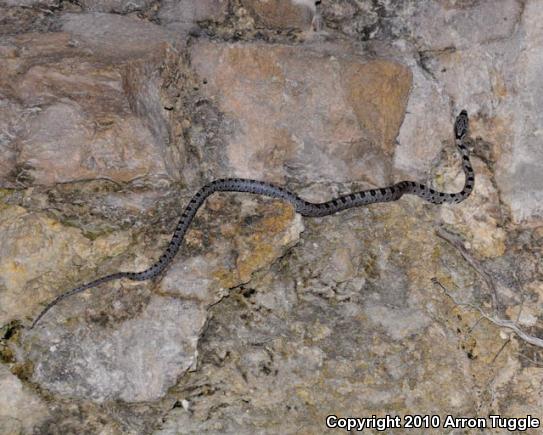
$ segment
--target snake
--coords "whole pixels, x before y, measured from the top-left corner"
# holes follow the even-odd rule
[[[390,186],[360,191],[348,194],[320,203],[313,203],[305,200],[281,186],[263,181],[241,178],[227,178],[215,180],[203,186],[191,199],[180,218],[170,241],[158,260],[148,268],[140,272],[117,272],[94,280],[67,291],[59,295],[45,306],[33,322],[30,329],[34,327],[47,312],[65,298],[98,286],[107,282],[124,278],[134,281],[143,281],[153,279],[162,273],[172,262],[180,248],[184,238],[198,210],[209,196],[216,192],[238,192],[261,195],[286,201],[293,205],[296,212],[305,217],[325,217],[352,208],[377,203],[396,201],[406,194],[415,195],[433,204],[449,203],[454,204],[464,201],[472,192],[474,185],[474,172],[469,159],[469,152],[466,142],[469,124],[469,118],[466,110],[462,110],[456,118],[454,126],[455,143],[461,155],[462,161],[462,167],[465,174],[465,183],[461,191],[456,193],[448,193],[437,191],[425,185],[411,181],[401,181]]]

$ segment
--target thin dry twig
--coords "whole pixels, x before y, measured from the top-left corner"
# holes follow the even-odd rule
[[[542,367],[543,369],[543,363],[535,360],[522,353],[519,352],[518,355],[526,360],[532,364],[538,367]]]
[[[493,309],[495,313],[499,312],[501,308],[495,284],[493,279],[486,271],[479,261],[472,256],[467,250],[460,239],[455,235],[445,230],[445,229],[441,227],[436,230],[436,235],[446,241],[458,250],[462,256],[472,267],[479,275],[482,278],[491,294]]]
[[[437,278],[433,278],[432,282],[440,287],[444,292],[456,305],[469,307],[476,310],[486,319],[498,326],[512,330],[517,336],[526,342],[538,347],[543,348],[543,339],[528,334],[519,328],[519,326],[513,321],[487,315],[480,307],[473,304],[458,301],[446,288],[443,284],[438,281]]]

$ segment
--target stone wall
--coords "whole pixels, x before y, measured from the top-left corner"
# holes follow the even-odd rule
[[[325,433],[325,416],[424,415],[543,417],[543,129],[543,3],[538,0],[137,0],[0,0],[0,434],[65,433],[137,434],[224,433]],[[476,178],[474,193],[461,204],[437,206],[407,194],[398,201],[349,210],[324,218],[302,218],[289,203],[239,192],[213,194],[197,214],[181,250],[165,273],[153,281],[113,281],[59,302],[33,330],[30,323],[55,296],[82,283],[121,270],[142,271],[161,255],[190,196],[207,182],[224,177],[247,177],[281,184],[309,201],[324,201],[342,194],[411,179],[448,192],[461,190],[464,178],[453,136],[454,118],[462,108],[470,114],[470,145]]]

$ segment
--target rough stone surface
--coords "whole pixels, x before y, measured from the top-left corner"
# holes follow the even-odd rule
[[[38,425],[48,417],[47,405],[39,398],[3,365],[0,365],[0,406],[0,434],[4,435],[13,434],[31,433],[33,428]]]
[[[401,122],[411,82],[410,72],[400,64],[385,60],[367,61],[339,47],[330,46],[315,50],[281,45],[265,47],[261,44],[239,44],[231,45],[203,43],[192,47],[193,65],[205,84],[204,91],[215,98],[220,109],[228,116],[234,119],[238,128],[226,146],[229,164],[235,174],[250,178],[261,178],[261,174],[274,181],[283,182],[288,176],[305,181],[361,181],[370,176],[377,185],[389,179],[390,159],[394,139]],[[253,110],[256,104],[260,110]]]
[[[215,238],[223,237],[231,243],[216,246],[212,252],[192,257],[172,265],[167,278],[162,281],[158,292],[166,296],[143,296],[143,301],[134,296],[112,302],[106,297],[106,307],[103,303],[90,308],[91,326],[83,328],[74,320],[82,315],[66,306],[44,319],[45,328],[37,328],[26,340],[32,343],[28,356],[34,363],[33,381],[50,391],[66,397],[85,398],[100,402],[119,399],[125,402],[140,402],[160,399],[185,371],[196,364],[198,339],[207,320],[207,307],[217,303],[228,294],[227,290],[249,281],[253,272],[265,267],[282,254],[286,248],[296,243],[302,228],[300,216],[295,215],[290,206],[270,203],[260,204],[243,200],[237,226],[235,221],[209,228],[192,230],[188,235],[189,247],[200,246],[203,233],[212,246]],[[222,198],[213,198],[209,207],[234,214],[236,208],[229,207]],[[240,228],[241,222],[251,220],[251,228]],[[5,282],[8,289],[15,285],[10,282]],[[57,355],[69,355],[68,360]],[[113,310],[106,308],[113,302]],[[4,257],[12,258],[9,252]]]
[[[471,2],[437,1],[421,2],[416,9],[412,9],[414,13],[410,24],[412,35],[416,43],[425,50],[440,50],[452,47],[459,49],[467,49],[498,40],[510,38],[514,31],[522,11],[522,2],[515,0],[484,0]],[[444,33],[444,28],[451,29]]]
[[[254,17],[257,23],[265,27],[278,28],[299,28],[303,30],[308,30],[311,26],[314,14],[314,2],[309,1],[291,0],[279,0],[275,1],[263,0],[241,0],[242,5],[249,10]]]
[[[83,398],[99,401],[120,399],[126,402],[152,401],[161,398],[180,375],[195,363],[197,339],[205,323],[206,311],[194,302],[162,297],[153,297],[138,316],[124,322],[118,328],[103,328],[99,322],[89,328],[63,332],[61,328],[49,328],[32,347],[30,358],[35,360],[33,381],[53,392],[63,396]],[[58,358],[64,354],[69,358]]]
[[[228,0],[202,0],[198,1],[184,0],[166,0],[161,2],[158,14],[161,24],[168,28],[174,29],[177,31],[182,31],[187,32],[198,27],[198,22],[207,21],[222,21],[226,18],[228,7]]]
[[[125,67],[90,55],[86,50],[73,48],[70,33],[51,33],[44,36],[24,35],[10,40],[6,45],[1,82],[7,92],[3,107],[10,110],[1,119],[3,128],[2,147],[5,151],[0,159],[0,171],[4,185],[33,184],[49,184],[104,177],[123,182],[145,177],[156,180],[169,178],[168,153],[164,145],[164,109],[155,107],[159,104],[158,91],[142,93],[147,97],[146,111],[140,115],[131,108],[141,99],[137,93],[132,94],[127,82],[146,79],[151,88],[154,82],[145,69],[137,67],[137,61]],[[142,55],[144,50],[133,51],[123,45],[119,50],[122,54]],[[147,58],[151,64],[160,65],[160,58]],[[78,28],[78,35],[85,35],[85,26]],[[66,27],[76,27],[71,17]],[[154,120],[153,127],[146,124],[146,118]],[[90,37],[84,40],[92,44],[98,43]],[[82,56],[86,61],[80,62],[77,56]]]
[[[82,249],[89,247],[75,229],[64,228],[52,219],[29,213],[23,207],[4,207],[0,212],[0,232],[2,240],[0,251],[0,286],[3,290],[0,294],[0,323],[5,324],[17,318],[23,317],[31,314],[32,302],[36,300],[36,292],[40,285],[47,281],[47,272],[53,272],[66,267],[67,259],[59,256],[61,252],[71,251],[72,256],[84,255]]]
[[[113,14],[93,13],[86,14],[66,14],[61,17],[62,30],[69,33],[74,39],[73,44],[81,44],[89,50],[101,56],[112,56],[118,60],[123,57],[134,59],[140,56],[152,53],[162,47],[167,43],[175,41],[175,35],[161,27],[145,21]]]
[[[276,1],[253,0],[153,1],[86,0],[75,2],[12,0],[0,4],[0,433],[200,434],[205,433],[324,433],[326,416],[427,415],[534,417],[543,420],[542,374],[543,250],[543,184],[541,163],[543,6],[540,0]],[[460,190],[465,180],[452,134],[454,118],[463,107],[469,112],[471,160],[476,174],[475,190],[462,204],[436,206],[411,196],[318,219],[301,218],[288,203],[244,194],[220,193],[209,198],[194,220],[181,249],[167,271],[151,282],[114,281],[61,301],[30,331],[27,327],[47,301],[75,285],[120,270],[143,270],[159,257],[191,196],[206,182],[231,175],[277,182],[314,202],[402,180],[416,180],[448,193]]]
[[[83,0],[77,3],[82,7],[83,10],[90,12],[103,12],[123,14],[145,11],[152,7],[153,1],[151,0]]]

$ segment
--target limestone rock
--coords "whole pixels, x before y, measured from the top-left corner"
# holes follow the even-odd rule
[[[201,0],[197,1],[185,0],[167,0],[161,3],[158,15],[162,25],[170,29],[174,29],[177,31],[187,32],[197,27],[197,23],[203,21],[215,21],[219,22],[225,19],[228,11],[228,0]]]
[[[168,154],[163,146],[165,123],[163,109],[156,108],[159,103],[158,92],[146,94],[146,113],[140,117],[130,106],[133,100],[137,103],[138,95],[131,95],[125,83],[128,77],[135,81],[142,75],[149,79],[145,71],[132,66],[126,69],[87,55],[85,50],[71,48],[70,35],[66,33],[52,33],[45,36],[25,35],[12,40],[7,51],[0,84],[9,91],[3,107],[15,110],[1,118],[6,132],[1,146],[7,151],[0,156],[0,173],[4,185],[29,184],[50,184],[95,178],[108,178],[121,181],[144,177],[156,180],[169,179]],[[77,28],[80,35],[85,34],[84,22],[76,24],[68,19],[67,27]],[[144,117],[153,118],[154,128],[147,127]],[[85,56],[86,62],[77,62],[77,56]],[[92,37],[82,38],[92,46]],[[161,59],[150,59],[155,66]]]
[[[18,122],[18,118],[23,117],[25,112],[19,104],[0,97],[0,156],[0,179],[4,179],[9,176],[15,167],[16,159],[16,151],[13,139],[24,127]]]
[[[322,433],[326,415],[427,414],[483,417],[489,414],[541,416],[542,349],[496,323],[513,321],[522,332],[541,339],[543,226],[541,165],[543,5],[540,0],[277,1],[245,0],[162,1],[86,0],[79,2],[11,0],[0,4],[0,427],[9,433],[177,434],[182,433]],[[178,255],[163,275],[149,282],[115,281],[63,300],[32,331],[25,328],[45,303],[72,286],[119,270],[142,271],[159,257],[189,197],[211,179],[243,176],[280,183],[306,199],[316,201],[401,180],[419,181],[449,193],[460,190],[465,179],[452,134],[454,118],[462,108],[469,112],[471,159],[476,177],[474,193],[462,204],[434,205],[412,196],[315,219],[298,217],[289,204],[246,194],[220,193],[209,198],[194,220]]]
[[[368,61],[338,47],[328,47],[324,50],[275,45],[245,44],[222,45],[202,42],[192,47],[193,65],[204,82],[203,91],[216,101],[220,109],[236,122],[239,127],[233,137],[229,138],[226,151],[233,174],[250,178],[259,178],[265,173],[267,179],[280,182],[291,176],[306,182],[371,180],[376,184],[386,183],[389,178],[390,158],[393,142],[403,118],[403,113],[411,83],[411,75],[405,67],[395,62],[384,60]]]
[[[22,207],[5,207],[0,210],[0,286],[3,290],[0,294],[0,323],[5,324],[15,319],[32,315],[43,296],[39,290],[40,284],[50,281],[54,272],[67,267],[70,257],[85,257],[84,250],[89,247],[89,242],[82,237],[76,229],[64,227],[54,220],[40,215],[28,213]],[[48,293],[45,297],[51,297]]]
[[[463,2],[431,0],[427,2],[420,3],[414,9],[415,13],[409,21],[413,37],[424,50],[439,50],[454,47],[463,49],[510,37],[515,30],[515,26],[522,11],[522,4],[515,0],[485,0],[467,3]]]
[[[409,177],[421,178],[427,176],[429,167],[440,151],[442,142],[446,141],[449,147],[453,147],[453,132],[452,127],[455,115],[443,116],[448,113],[446,97],[442,95],[438,86],[434,81],[430,79],[414,65],[411,65],[413,69],[413,85],[406,110],[406,114],[398,135],[394,156],[394,166],[396,170]],[[433,110],[428,110],[429,106]]]
[[[42,422],[48,418],[48,414],[47,405],[2,364],[0,364],[0,434],[4,435],[19,434],[28,434],[32,433],[34,427],[39,426]]]
[[[506,136],[502,146],[503,152],[498,162],[497,178],[505,200],[510,206],[514,217],[517,222],[534,220],[543,216],[543,154],[540,137],[543,118],[540,108],[543,103],[543,92],[538,84],[543,70],[543,55],[539,49],[543,43],[543,32],[539,23],[543,16],[543,4],[536,1],[529,1],[526,5],[518,34],[523,36],[520,42],[520,50],[516,47],[511,47],[509,52],[510,60],[507,64],[505,86],[507,94],[511,93],[508,103],[500,112],[497,121],[504,124]]]
[[[215,304],[223,295],[225,289],[236,287],[249,281],[253,273],[271,263],[283,254],[286,249],[296,243],[303,228],[300,216],[295,214],[291,206],[280,202],[263,205],[246,200],[242,203],[241,214],[231,211],[231,217],[218,225],[218,232],[207,232],[206,238],[213,247],[213,252],[192,256],[184,261],[176,263],[160,285],[161,291],[197,300],[206,305]],[[219,209],[224,213],[229,207],[224,202],[232,200],[223,197],[210,199],[211,207]],[[193,237],[198,237],[195,242],[201,242],[200,238],[205,236],[199,232],[192,232]],[[225,238],[229,243],[217,243],[217,241]],[[243,226],[243,221],[250,221],[250,226]]]
[[[263,205],[243,200],[241,208],[224,204],[225,198],[212,198],[209,207],[229,211],[239,222],[215,223],[212,229],[193,229],[187,236],[188,244],[200,245],[202,236],[212,243],[213,251],[175,260],[166,277],[161,281],[158,292],[163,296],[146,296],[143,301],[135,295],[119,299],[113,294],[96,306],[82,307],[74,297],[55,307],[36,328],[25,336],[25,354],[34,364],[33,381],[50,391],[63,396],[85,398],[98,402],[121,399],[125,402],[142,402],[160,399],[185,371],[196,364],[198,341],[207,320],[207,308],[217,303],[228,293],[228,289],[249,281],[254,272],[266,267],[298,240],[302,228],[300,216],[295,215],[291,206],[269,202]],[[82,328],[80,319],[89,312],[88,326]],[[92,291],[100,294],[112,286],[106,285]],[[216,238],[223,237],[231,243],[213,243]],[[243,222],[251,224],[243,228]]]
[[[251,14],[255,17],[257,23],[267,27],[283,29],[294,28],[298,28],[304,30],[310,29],[315,10],[314,2],[303,0],[278,0],[274,1],[264,0],[242,0],[242,5],[249,10]]]
[[[86,14],[64,14],[61,18],[62,30],[70,34],[74,39],[72,44],[81,45],[96,54],[103,57],[108,56],[114,57],[117,61],[124,58],[132,58],[144,55],[148,55],[164,47],[165,43],[171,43],[175,41],[175,35],[159,26],[145,21],[113,14],[94,13]]]
[[[78,3],[85,11],[92,12],[102,12],[122,14],[126,14],[141,11],[145,11],[152,7],[152,1],[148,0],[83,0]]]
[[[204,356],[199,371],[189,373],[172,392],[187,407],[172,410],[159,434],[211,432],[258,431],[268,427],[287,434],[303,426],[309,433],[318,432],[330,410],[338,406],[350,415],[369,415],[375,407],[385,407],[388,413],[402,415],[415,411],[451,409],[460,414],[467,412],[479,400],[477,391],[493,377],[488,372],[488,361],[494,357],[496,346],[503,343],[497,329],[485,323],[475,331],[469,331],[475,316],[456,311],[447,297],[442,297],[427,280],[429,274],[442,273],[442,263],[454,261],[454,254],[433,235],[428,223],[408,214],[397,204],[354,211],[309,223],[306,238],[269,271],[259,274],[234,298],[230,298],[215,308],[208,330],[209,334],[201,349]],[[513,350],[507,350],[494,360],[495,367],[507,368]],[[332,259],[342,257],[345,250],[354,267],[340,270]],[[422,241],[433,246],[423,253],[418,244]],[[210,387],[215,392],[203,400],[202,393]],[[343,229],[340,235],[331,230],[339,223]],[[360,390],[368,392],[360,397]],[[440,394],[446,389],[450,394]]]
[[[543,98],[540,94],[538,82],[541,73],[543,62],[538,49],[541,45],[542,35],[538,19],[543,13],[540,2],[527,2],[522,19],[517,19],[517,13],[508,14],[505,24],[514,20],[518,28],[512,38],[498,37],[483,45],[468,46],[460,44],[458,48],[432,52],[423,61],[425,66],[444,90],[446,95],[454,96],[456,109],[466,108],[471,114],[471,130],[474,137],[480,137],[494,144],[491,157],[496,161],[495,179],[501,198],[510,208],[513,219],[517,222],[534,220],[542,215],[541,202],[542,172],[538,165],[542,161],[538,138],[539,126],[543,120],[537,107],[541,106]],[[494,7],[492,2],[481,2],[478,7]],[[505,2],[516,9],[516,2]],[[481,67],[482,59],[486,59],[485,68]],[[438,107],[439,101],[435,101],[434,107]],[[410,103],[415,105],[416,96]],[[503,13],[501,8],[494,13]],[[423,131],[433,131],[426,127]]]
[[[124,252],[129,244],[128,234],[120,232],[110,235],[101,235],[92,242],[81,234],[80,230],[62,224],[53,218],[37,213],[30,213],[20,207],[6,207],[0,210],[0,238],[2,242],[0,250],[0,288],[4,289],[0,295],[0,323],[5,324],[17,318],[32,317],[38,313],[43,302],[50,300],[62,290],[63,281],[59,277],[63,273],[70,276],[78,272],[76,268],[88,262],[92,263],[104,258],[104,255],[114,257]]]
[[[178,377],[196,362],[196,345],[206,319],[206,311],[197,303],[155,296],[136,318],[128,319],[116,328],[103,328],[99,323],[73,331],[51,328],[34,339],[28,358],[35,361],[33,380],[45,388],[63,396],[86,398],[100,402],[106,400],[122,400],[126,402],[136,402],[157,400],[174,384]],[[58,357],[65,354],[68,358]]]
[[[5,0],[3,3],[8,6],[13,7],[36,7],[36,6],[44,8],[58,8],[60,2],[57,0]]]

